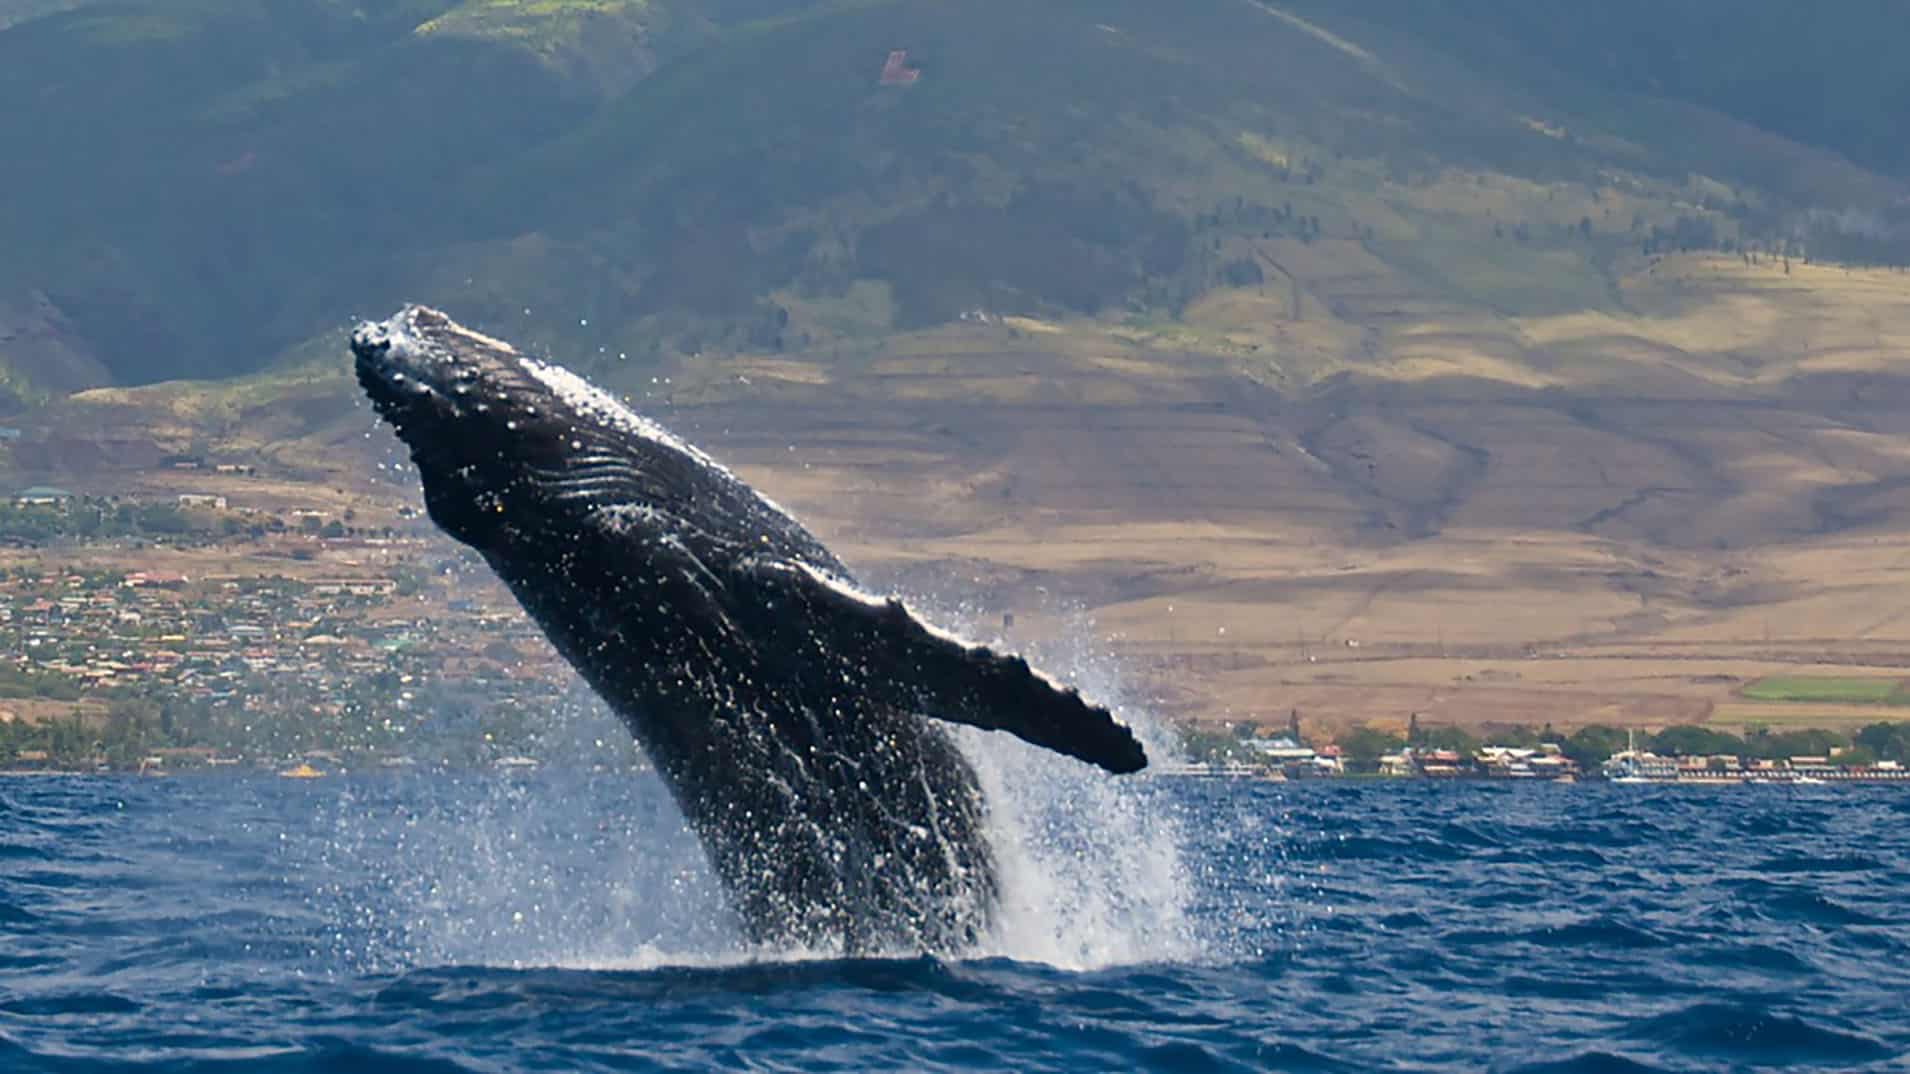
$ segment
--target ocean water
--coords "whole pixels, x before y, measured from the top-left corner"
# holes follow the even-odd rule
[[[0,1071],[1267,1070],[1726,1071],[1764,1068],[1903,1069],[1910,1060],[1910,794],[1899,788],[1664,787],[1110,781],[1055,763],[991,766],[1010,890],[1001,933],[971,957],[862,959],[741,948],[698,853],[653,776],[544,769],[528,776],[410,771],[295,781],[264,775],[0,778]]]

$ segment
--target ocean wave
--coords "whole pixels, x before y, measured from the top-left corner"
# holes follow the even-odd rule
[[[1064,781],[1016,804],[1023,839],[1060,835],[1015,859],[1029,903],[1006,938],[959,958],[853,958],[742,945],[690,837],[653,781],[417,775],[286,787],[260,779],[47,779],[5,787],[7,814],[56,851],[0,875],[0,1070],[98,1071],[916,1070],[1721,1071],[1788,1064],[1851,1067],[1898,1062],[1909,1051],[1910,889],[1896,879],[1910,846],[1899,798],[1864,794],[1811,800],[1822,822],[1747,835],[1747,817],[1769,816],[1772,799],[1603,788],[1157,784],[1128,798],[1056,802],[1075,785]],[[1052,778],[1010,759],[993,770],[1008,783]]]

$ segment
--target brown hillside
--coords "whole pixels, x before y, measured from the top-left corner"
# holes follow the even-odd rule
[[[1910,276],[1818,266],[1782,268],[1693,256],[1640,263],[1622,279],[1631,312],[1511,319],[1418,300],[1406,286],[1380,314],[1348,297],[1382,288],[1322,274],[1301,288],[1302,319],[1248,316],[1259,294],[1224,295],[1191,314],[1186,337],[1110,322],[989,321],[899,337],[861,354],[713,357],[678,367],[642,406],[729,461],[811,523],[870,579],[961,609],[971,622],[1038,647],[1057,638],[1113,655],[1135,701],[1177,717],[1274,720],[1296,706],[1310,722],[1434,720],[1579,723],[1773,719],[1796,713],[1738,699],[1737,686],[1769,672],[1910,665],[1910,405]],[[370,510],[416,499],[398,449],[349,398],[344,375],[281,376],[270,391],[171,386],[78,395],[56,420],[64,431],[142,428],[161,447],[192,440],[269,459],[286,503],[303,481],[343,491]],[[156,479],[94,460],[79,472],[50,461],[19,478],[132,488]],[[1315,380],[1287,385],[1267,367],[1303,345],[1319,348]],[[1825,719],[1867,719],[1867,711],[1823,710]]]

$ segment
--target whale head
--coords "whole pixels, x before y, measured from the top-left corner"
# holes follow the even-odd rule
[[[483,551],[506,551],[509,544],[542,531],[573,525],[578,513],[637,495],[633,482],[620,489],[614,477],[636,475],[627,424],[639,420],[612,398],[567,371],[521,353],[509,344],[462,326],[438,310],[413,305],[385,321],[361,323],[351,337],[356,376],[376,411],[407,446],[420,472],[426,506],[434,522],[456,538]]]

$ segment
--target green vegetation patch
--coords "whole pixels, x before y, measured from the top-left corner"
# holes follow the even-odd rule
[[[420,25],[416,32],[422,35],[445,33],[470,37],[511,40],[546,45],[551,35],[565,35],[577,28],[577,20],[587,17],[645,13],[648,7],[647,0],[468,0],[455,8]]]
[[[1535,316],[1609,307],[1612,298],[1611,281],[1599,270],[1592,242],[1581,242],[1576,247],[1554,234],[1528,238],[1502,227],[1499,236],[1483,230],[1477,235],[1439,234],[1430,225],[1422,224],[1429,236],[1411,241],[1376,240],[1368,244],[1380,257],[1434,286],[1442,287],[1463,303],[1482,305],[1506,314]]]
[[[1745,687],[1741,692],[1745,698],[1756,701],[1910,705],[1910,693],[1906,693],[1903,680],[1893,678],[1851,677],[1773,676],[1761,679]]]

